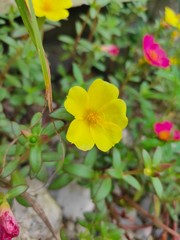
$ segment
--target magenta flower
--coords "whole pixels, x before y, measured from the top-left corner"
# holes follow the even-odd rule
[[[158,137],[160,139],[166,141],[170,140],[171,131],[173,127],[173,123],[172,123],[169,121],[165,121],[163,122],[158,122],[154,124],[154,131]]]
[[[178,141],[180,141],[180,131],[178,130],[174,130],[173,136],[173,140]]]
[[[161,48],[159,44],[154,41],[154,37],[151,35],[145,35],[143,39],[143,48],[144,56],[147,62],[152,65],[155,66],[162,68],[166,68],[170,66],[170,61],[168,57],[167,56],[166,52]]]
[[[108,45],[102,45],[101,48],[102,51],[107,53],[112,56],[116,56],[119,55],[120,50],[119,49],[116,45],[112,44]]]
[[[0,206],[0,240],[11,240],[13,238],[18,236],[19,234],[19,225],[18,225],[14,216],[12,212],[8,203],[7,202],[3,202]]]

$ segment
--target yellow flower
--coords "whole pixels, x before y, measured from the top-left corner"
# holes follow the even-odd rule
[[[175,57],[171,57],[170,60],[171,65],[177,65],[179,62],[177,58]]]
[[[124,101],[118,98],[119,92],[118,88],[112,84],[111,84],[100,79],[96,79],[91,85],[87,92],[82,88],[78,86],[72,87],[69,91],[67,98],[65,101],[64,105],[67,111],[72,114],[75,118],[71,123],[67,132],[66,138],[70,142],[76,145],[80,149],[85,151],[91,149],[95,145],[102,151],[106,152],[122,139],[122,130],[127,126],[128,120],[126,116],[126,105]]]
[[[35,13],[36,16],[41,17],[45,17],[50,20],[54,21],[58,21],[62,19],[66,19],[69,15],[68,8],[72,7],[72,1],[70,0],[32,0]],[[28,0],[26,0],[26,1],[28,5]]]
[[[180,31],[176,30],[174,30],[171,35],[172,40],[175,41],[179,39],[180,37]]]
[[[171,8],[167,7],[165,9],[165,21],[170,25],[176,28],[180,29],[180,15],[175,13]]]

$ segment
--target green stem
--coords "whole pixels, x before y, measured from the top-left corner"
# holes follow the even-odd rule
[[[52,94],[51,79],[50,70],[49,66],[42,43],[41,37],[39,29],[36,18],[33,7],[32,0],[28,0],[29,4],[29,8],[32,20],[32,28],[33,26],[35,40],[36,46],[40,60],[41,65],[44,78],[46,89],[46,96],[48,103],[49,110],[50,112],[53,110],[52,107]]]

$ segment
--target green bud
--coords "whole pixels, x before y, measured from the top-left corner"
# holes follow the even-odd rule
[[[29,141],[32,145],[33,144],[37,143],[38,139],[38,137],[33,135],[30,137],[29,136]]]

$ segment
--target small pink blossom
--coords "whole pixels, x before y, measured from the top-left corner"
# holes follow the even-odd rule
[[[173,136],[173,140],[178,141],[180,141],[180,131],[178,130],[174,130]]]
[[[112,56],[116,56],[119,55],[120,50],[119,49],[116,45],[112,44],[108,45],[102,45],[101,48],[102,51],[107,53]]]
[[[144,56],[147,62],[152,65],[155,66],[162,68],[166,68],[170,66],[170,61],[168,57],[167,56],[166,52],[161,48],[159,44],[155,42],[154,37],[151,35],[145,35],[143,39],[143,48]]]
[[[157,135],[159,139],[166,141],[170,140],[171,131],[173,127],[173,123],[169,121],[166,121],[162,122],[158,122],[154,124],[154,131]]]
[[[0,206],[0,240],[11,240],[13,238],[18,236],[19,234],[19,225],[18,225],[14,216],[12,212],[8,203],[7,202],[3,202]]]

